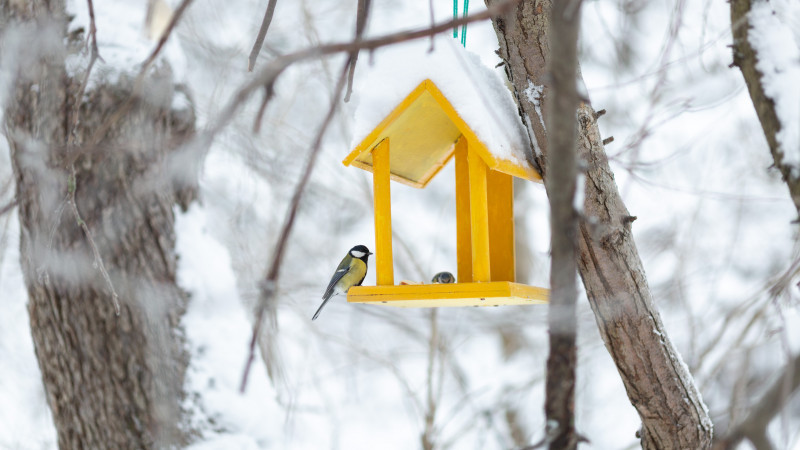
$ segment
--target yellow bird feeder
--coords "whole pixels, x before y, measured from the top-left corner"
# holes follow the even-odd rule
[[[541,183],[541,176],[528,164],[498,158],[492,154],[431,80],[424,80],[342,161],[345,166],[352,165],[372,172],[374,187],[376,286],[355,286],[348,291],[348,302],[381,304],[404,307],[483,306],[537,304],[547,303],[549,289],[515,283],[515,266],[513,204],[513,176]],[[418,188],[424,188],[451,158],[455,158],[455,191],[457,231],[457,284],[394,284],[391,219],[390,179]]]

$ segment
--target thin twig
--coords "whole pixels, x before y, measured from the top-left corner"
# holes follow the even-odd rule
[[[336,112],[339,97],[343,91],[348,67],[350,63],[349,58],[342,70],[332,97],[329,109],[316,135],[302,176],[296,187],[274,252],[273,257],[261,288],[261,292],[257,308],[256,317],[240,388],[241,393],[245,392],[249,373],[255,354],[255,346],[262,327],[264,313],[273,300],[285,250],[292,230],[299,205],[320,151],[323,137]]]
[[[358,0],[356,20],[355,40],[359,41],[362,37],[365,29],[371,2],[371,0]],[[344,98],[344,102],[349,102],[352,91],[352,87],[359,50],[355,50],[350,53],[349,71],[347,81],[347,89]]]
[[[90,58],[83,81],[75,98],[75,105],[73,113],[71,129],[68,135],[68,148],[71,147],[77,134],[77,130],[79,119],[80,106],[89,81],[91,72],[94,66],[95,62],[99,59],[103,61],[99,54],[96,35],[97,30],[93,5],[93,0],[87,0],[90,20],[89,31],[87,38],[87,44],[90,49]]]
[[[75,194],[77,189],[77,179],[74,161],[69,164],[70,174],[68,178],[68,192],[64,201],[70,205],[76,222],[81,228],[92,250],[94,257],[94,264],[100,271],[112,294],[112,300],[116,316],[120,315],[119,297],[109,275],[92,234],[79,212],[76,202]],[[94,65],[98,59],[103,60],[99,55],[96,34],[97,30],[92,0],[87,0],[90,20],[87,44],[90,49],[90,58],[83,81],[76,95],[71,126],[67,138],[67,148],[69,153],[73,151],[80,115],[80,108]],[[63,202],[57,209],[57,216],[52,229],[50,238],[51,244],[57,226],[60,222],[61,213],[63,206]]]
[[[143,79],[146,72],[158,56],[171,35],[174,28],[186,10],[193,0],[183,0],[177,9],[175,10],[167,27],[162,33],[156,46],[147,59],[143,62],[137,79]]]
[[[434,11],[433,0],[429,0],[430,25],[432,28],[435,24],[435,20]],[[429,52],[432,52],[434,49],[434,37],[432,34],[430,37],[430,43]]]
[[[112,300],[116,315],[120,316],[120,310],[119,297],[115,289],[112,281],[106,269],[97,246],[86,223],[81,217],[75,200],[76,182],[76,176],[74,164],[70,166],[71,172],[69,182],[69,198],[68,202],[70,205],[78,225],[81,227],[91,247],[94,257],[94,263],[100,271],[112,294]]]
[[[248,71],[252,71],[254,67],[257,57],[263,45],[264,40],[271,22],[276,5],[277,0],[269,0],[265,14],[255,42],[248,59]]]
[[[742,439],[755,440],[764,438],[766,430],[773,417],[781,411],[792,394],[800,388],[800,353],[790,359],[779,375],[756,403],[749,411],[744,419],[731,428],[721,440],[719,448],[730,449],[734,448]]]
[[[250,81],[239,89],[232,99],[219,115],[217,120],[211,124],[204,135],[199,137],[207,144],[231,121],[242,104],[252,97],[253,92],[264,87],[271,87],[279,76],[291,65],[298,62],[310,59],[343,52],[351,52],[355,50],[374,50],[378,48],[434,35],[449,30],[454,26],[485,20],[501,15],[517,4],[521,0],[507,0],[492,5],[483,11],[469,16],[446,21],[432,27],[395,33],[375,38],[323,45],[308,48],[284,55],[275,58]]]
[[[360,345],[360,343],[345,339],[338,335],[330,334],[323,335],[326,340],[340,345],[345,349],[370,360],[385,368],[394,376],[404,393],[404,400],[409,402],[414,408],[417,413],[422,416],[424,408],[422,402],[418,395],[418,390],[416,386],[412,386],[407,378],[399,368],[396,360],[379,352],[374,352],[370,349]]]
[[[254,133],[258,134],[260,131],[262,120],[264,114],[267,106],[272,97],[273,93],[272,86],[265,86],[264,91],[262,102],[259,108],[254,122],[253,131]]]
[[[18,205],[18,198],[17,200],[16,198],[12,200],[7,204],[0,208],[0,217],[11,211],[14,207]]]
[[[120,315],[119,297],[101,256],[97,245],[88,226],[81,216],[75,200],[77,178],[74,164],[76,160],[83,152],[77,151],[72,153],[72,145],[76,136],[81,102],[90,77],[92,68],[98,58],[102,60],[99,55],[96,37],[96,28],[93,4],[92,0],[87,0],[90,19],[89,40],[91,51],[90,61],[82,84],[78,92],[71,130],[68,136],[68,148],[70,152],[68,163],[70,171],[68,191],[66,202],[70,205],[77,224],[81,227],[92,250],[94,258],[94,263],[100,271],[112,294],[112,299],[116,316]],[[117,122],[124,115],[130,110],[134,100],[140,92],[143,81],[147,71],[163,48],[178,21],[193,0],[184,0],[174,13],[166,29],[162,34],[158,43],[147,59],[143,62],[135,82],[133,92],[122,106],[107,120],[100,127],[90,138],[88,147],[94,147],[104,138],[106,134]]]
[[[395,33],[371,39],[322,45],[309,48],[277,57],[257,73],[249,82],[242,86],[204,133],[199,133],[192,148],[204,148],[212,142],[215,136],[232,121],[240,107],[251,98],[254,91],[266,87],[271,88],[279,76],[290,66],[298,62],[343,52],[351,52],[355,50],[373,50],[386,46],[430,36],[446,31],[455,26],[485,20],[504,14],[522,0],[506,0],[492,5],[484,11],[465,17],[455,19],[440,23],[432,27]],[[81,151],[71,156],[70,162],[74,162],[77,158],[87,152],[98,148],[95,144],[83,146]],[[106,127],[95,135],[102,136],[111,127]]]
[[[99,143],[105,136],[108,131],[126,114],[130,111],[135,101],[140,95],[146,73],[160,53],[173,31],[175,26],[193,0],[183,0],[179,6],[172,15],[171,19],[167,27],[162,34],[156,46],[148,57],[142,64],[133,86],[132,92],[125,102],[104,122],[92,136],[88,142],[89,146],[92,147]],[[82,153],[74,154],[70,159],[69,164],[73,164]]]
[[[430,326],[430,330],[428,362],[426,381],[427,397],[426,395],[427,405],[424,430],[421,443],[424,450],[430,450],[435,448],[434,436],[437,405],[434,394],[433,378],[434,374],[434,367],[439,346],[439,338],[437,318],[437,314],[438,308],[432,308],[429,314]]]

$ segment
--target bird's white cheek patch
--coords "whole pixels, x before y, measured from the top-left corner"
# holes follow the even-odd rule
[[[355,258],[360,258],[364,256],[365,254],[364,252],[353,250],[355,251],[351,251],[352,256],[357,257]]]

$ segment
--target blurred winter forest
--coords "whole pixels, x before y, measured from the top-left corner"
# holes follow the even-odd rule
[[[94,60],[88,1],[66,0],[66,30],[58,23],[60,1],[0,0],[0,115],[4,137],[0,142],[0,448],[23,449],[87,446],[121,426],[108,448],[181,446],[197,449],[411,449],[521,449],[545,440],[545,365],[548,354],[547,307],[398,309],[332,300],[315,323],[310,319],[337,263],[353,244],[374,245],[371,175],[340,163],[353,147],[353,110],[359,101],[359,71],[354,75],[352,102],[344,104],[340,90],[347,52],[333,52],[292,62],[282,57],[325,44],[351,42],[356,28],[357,0],[279,0],[252,73],[247,60],[261,26],[268,0],[149,2],[116,1],[93,2],[98,58]],[[741,71],[733,63],[731,5],[721,0],[595,0],[583,2],[579,46],[581,71],[592,106],[607,111],[598,121],[615,181],[634,222],[630,225],[661,320],[706,404],[716,440],[736,435],[741,448],[800,448],[800,367],[798,211],[788,189],[796,176],[780,174]],[[598,322],[581,287],[579,299],[575,425],[585,448],[637,448],[641,422],[598,330]],[[452,162],[424,191],[392,183],[395,279],[428,280],[436,271],[456,271],[455,212]],[[770,98],[785,96],[793,122],[782,122],[783,164],[800,164],[800,9],[792,0],[752,1],[788,31],[762,58],[784,59],[774,72],[799,76],[766,92]],[[515,183],[518,281],[547,287],[550,267],[548,201],[542,184]],[[364,35],[369,39],[452,20],[452,1],[371,1]],[[499,66],[498,41],[490,19],[469,23],[465,45],[488,67]],[[285,246],[276,285],[266,283],[294,195],[311,157],[314,163]],[[239,391],[260,299],[272,288],[245,393]],[[264,71],[277,61],[288,65],[276,75],[264,110]],[[163,48],[146,64],[172,14],[180,14]],[[60,119],[36,113],[65,98],[73,95]],[[151,411],[151,422],[115,424],[115,416],[136,416],[132,411]],[[370,51],[361,51],[357,67],[371,64]],[[472,2],[471,15],[487,10],[483,2]],[[363,284],[376,283],[373,266]],[[332,98],[337,109],[326,124]]]

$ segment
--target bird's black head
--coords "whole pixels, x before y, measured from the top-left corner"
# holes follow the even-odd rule
[[[358,245],[350,249],[349,253],[352,257],[357,258],[362,260],[366,263],[369,255],[373,254],[369,250],[366,246],[362,245]]]
[[[432,283],[439,284],[447,284],[455,282],[455,278],[452,273],[448,272],[439,272],[432,278]]]

